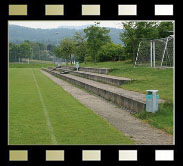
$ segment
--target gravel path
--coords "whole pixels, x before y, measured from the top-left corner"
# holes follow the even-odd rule
[[[134,140],[136,144],[151,145],[172,145],[173,143],[173,136],[166,133],[158,129],[151,127],[149,124],[145,123],[131,115],[127,110],[124,110],[109,102],[105,100],[100,97],[90,94],[83,90],[72,85],[67,82],[52,75],[44,71],[40,71],[47,76],[53,81],[59,85],[66,91],[69,93],[79,101],[86,106],[92,110],[97,114],[101,116],[105,119],[125,135],[129,137]]]

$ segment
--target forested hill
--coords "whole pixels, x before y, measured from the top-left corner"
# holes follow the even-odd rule
[[[82,31],[82,29],[61,28],[51,29],[38,29],[30,28],[14,25],[9,25],[9,38],[10,42],[19,43],[24,42],[22,41],[27,40],[35,42],[42,42],[46,44],[56,44],[57,42],[57,40],[62,40],[62,39],[74,36],[75,32]],[[107,28],[110,29],[110,35],[113,42],[117,44],[123,44],[119,38],[119,33],[123,32],[123,30],[114,28]],[[58,34],[55,33],[58,32]]]

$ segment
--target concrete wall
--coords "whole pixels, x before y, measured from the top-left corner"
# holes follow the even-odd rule
[[[111,71],[111,69],[109,68],[97,68],[85,67],[80,67],[79,70],[80,71],[90,72],[95,73],[106,74],[110,73],[108,72]]]
[[[84,67],[79,67],[79,71],[82,71],[94,73],[107,74],[108,74],[109,70],[110,71],[112,70],[109,68],[98,68]],[[72,70],[76,68],[73,66],[63,66],[60,68],[68,70]]]
[[[84,73],[74,72],[70,72],[70,74],[81,77],[97,81],[112,85],[117,86],[119,86],[125,83],[129,83],[131,81],[129,80],[125,80],[125,79],[123,80],[117,79],[106,77],[96,75],[92,75],[89,73]]]

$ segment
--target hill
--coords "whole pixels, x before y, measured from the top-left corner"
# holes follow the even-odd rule
[[[35,42],[42,42],[46,44],[56,44],[58,39],[58,41],[63,39],[66,38],[71,37],[77,32],[84,30],[82,28],[84,27],[79,28],[69,27],[61,27],[53,29],[38,29],[30,28],[14,25],[9,25],[9,41],[15,43],[20,43],[24,41],[25,40],[27,40]],[[117,44],[123,44],[121,40],[119,38],[119,33],[123,32],[123,30],[114,28],[107,28],[110,29],[110,36],[113,42]],[[57,33],[59,34],[56,34]]]

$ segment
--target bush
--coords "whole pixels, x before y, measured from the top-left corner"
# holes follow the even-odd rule
[[[104,45],[103,45],[98,53],[97,59],[99,59],[97,60],[101,62],[108,61],[124,60],[125,60],[125,56],[123,54],[123,48],[120,44],[108,43]]]
[[[93,62],[93,58],[91,56],[87,56],[86,58],[86,62]]]

